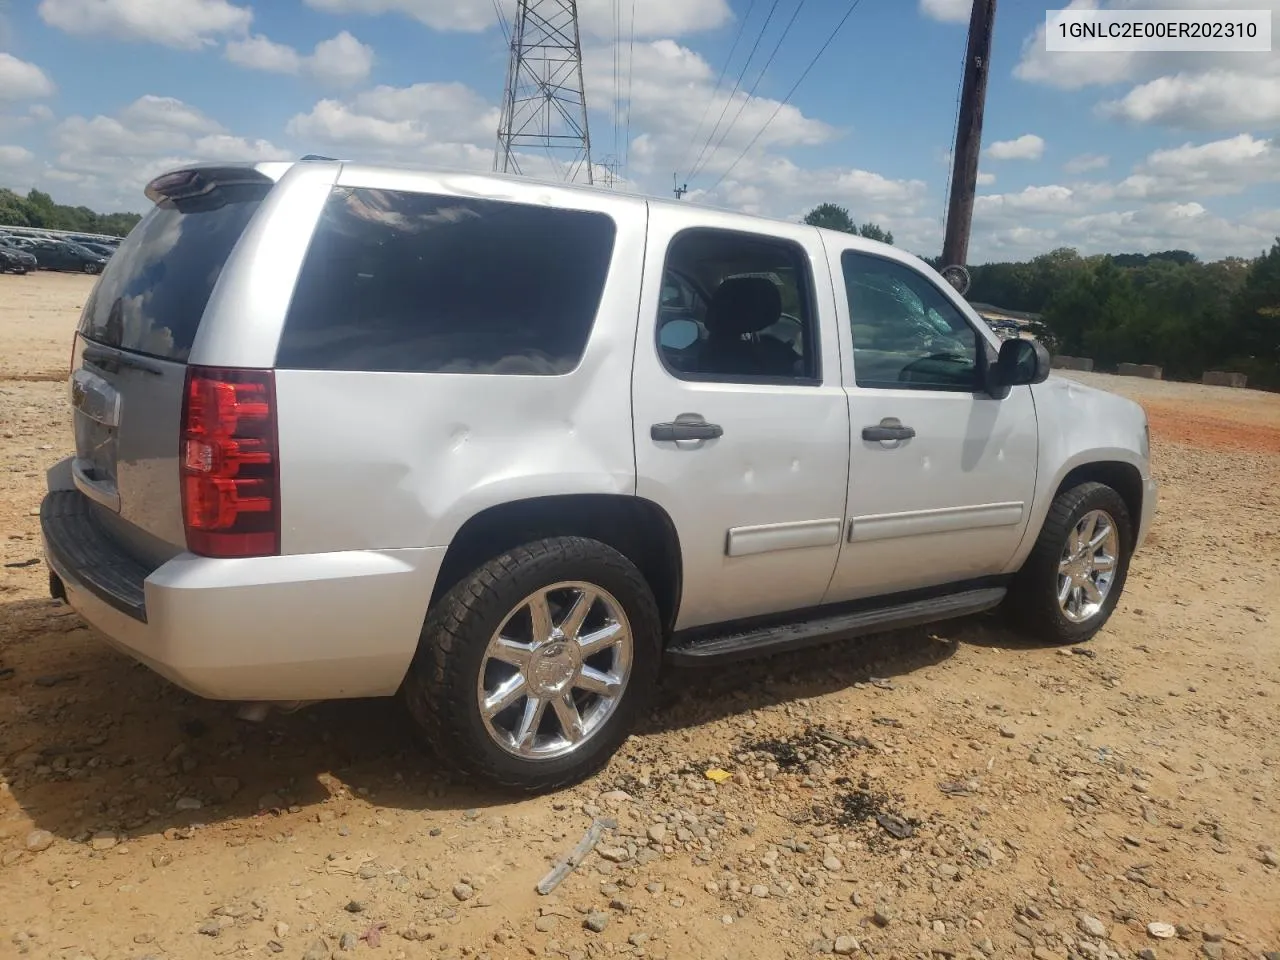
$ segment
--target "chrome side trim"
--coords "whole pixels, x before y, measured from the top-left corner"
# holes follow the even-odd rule
[[[841,521],[837,518],[757,525],[731,528],[727,533],[725,552],[728,557],[739,557],[792,549],[831,546],[838,544],[841,531]]]
[[[849,522],[848,542],[863,542],[994,527],[1017,525],[1023,521],[1026,505],[1022,502],[1006,502],[856,517]]]

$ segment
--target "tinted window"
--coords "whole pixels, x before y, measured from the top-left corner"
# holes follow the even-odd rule
[[[336,188],[327,204],[301,272],[279,346],[277,366],[307,369],[553,375],[570,372],[582,357],[598,309],[611,258],[615,232],[613,221],[604,214],[494,201],[368,189]]]
[[[667,369],[680,378],[752,382],[817,382],[820,375],[813,325],[810,275],[804,251],[792,243],[754,235],[706,229],[684,231],[673,240],[667,254],[658,324],[658,348]]]
[[[187,360],[202,316],[220,271],[267,190],[266,186],[224,186],[209,193],[176,202],[167,200],[154,207],[138,224],[111,257],[81,316],[80,330],[87,338],[128,350],[181,361]]]
[[[851,323],[856,384],[863,387],[972,390],[977,387],[977,332],[934,284],[917,271],[895,261],[847,250],[841,257]]]

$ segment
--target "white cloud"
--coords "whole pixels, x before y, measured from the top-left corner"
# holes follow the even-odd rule
[[[835,138],[838,130],[823,121],[808,117],[792,104],[779,107],[779,101],[738,91],[731,100],[729,83],[712,97],[716,74],[711,65],[698,54],[670,39],[638,44],[623,56],[633,56],[630,115],[633,127],[650,135],[644,152],[635,158],[641,174],[662,167],[666,176],[675,169],[683,176],[691,173],[695,166],[714,175],[726,170],[759,133],[752,149],[759,153],[778,147],[822,144]],[[612,46],[589,48],[585,53],[585,80],[590,103],[612,109]],[[592,142],[600,144],[599,153],[607,153],[599,126]]]
[[[30,151],[23,147],[14,145],[0,145],[0,164],[11,167],[24,166],[34,161],[35,157]]]
[[[1140,123],[1154,123],[1174,127],[1199,129],[1229,127],[1245,127],[1256,128],[1280,126],[1280,74],[1269,76],[1250,75],[1230,70],[1213,70],[1200,73],[1182,73],[1157,78],[1133,88],[1124,97],[1101,104],[1100,109],[1105,116]]]
[[[498,24],[492,0],[305,0],[308,6],[328,13],[378,15],[393,13],[411,17],[436,30],[479,32]],[[726,0],[638,0],[635,4],[635,34],[640,37],[676,36],[695,31],[719,27],[731,19],[732,13]],[[614,0],[578,0],[582,33],[602,38],[613,36]],[[630,34],[631,12],[629,5],[623,4],[622,30]],[[514,15],[514,3],[510,0],[502,0],[501,5],[508,20]]]
[[[35,64],[24,61],[8,53],[0,52],[0,101],[7,100],[12,101],[45,97],[52,95],[56,88],[45,72]]]
[[[1070,174],[1079,174],[1095,170],[1104,169],[1110,164],[1110,159],[1107,155],[1085,153],[1069,159],[1063,166],[1064,171]]]
[[[192,134],[220,132],[222,126],[197,109],[175,98],[150,95],[143,95],[120,111],[120,120],[129,128],[142,131],[174,131]]]
[[[46,105],[42,104],[36,104],[31,106],[28,112],[30,117],[34,120],[41,122],[46,122],[54,118],[54,111]]]
[[[374,50],[344,30],[332,38],[317,43],[312,54],[304,56],[289,45],[277,43],[262,35],[253,35],[243,39],[228,42],[224,52],[228,60],[246,68],[294,75],[305,73],[321,82],[335,86],[350,86],[368,78],[374,61]]]
[[[977,177],[977,185],[982,186],[988,186],[996,182],[996,176],[991,173],[978,172]]]
[[[974,219],[976,223],[997,223],[1004,219],[1018,220],[1028,213],[1039,214],[1066,214],[1079,208],[1076,192],[1070,187],[1053,184],[1042,186],[1029,186],[1016,193],[987,195],[975,198]]]
[[[49,138],[57,153],[43,177],[68,185],[74,200],[107,209],[137,209],[145,204],[141,191],[148,179],[187,162],[286,159],[294,155],[267,141],[236,136],[200,110],[175,98],[144,95],[111,116],[68,116],[54,127]]]
[[[364,80],[369,76],[374,62],[373,48],[360,42],[350,33],[344,30],[332,38],[319,42],[306,63],[306,69],[320,81],[340,86],[349,86]]]
[[[1038,160],[1044,155],[1045,141],[1039,136],[1032,134],[1025,134],[1014,140],[993,142],[985,152],[989,158],[995,160]]]
[[[1149,155],[1132,176],[1121,183],[1121,190],[1128,189],[1140,196],[1159,196],[1182,198],[1240,192],[1255,184],[1280,181],[1280,144],[1273,140],[1256,139],[1246,133],[1231,138],[1197,145],[1188,143],[1176,148],[1158,150]]]
[[[1280,58],[1266,53],[1202,52],[1130,52],[1100,53],[1050,52],[1046,49],[1043,22],[1024,42],[1022,56],[1013,73],[1022,80],[1068,90],[1128,84],[1128,91],[1098,104],[1101,115],[1124,121],[1186,129],[1248,128],[1255,130],[1280,128]],[[1273,22],[1280,22],[1280,0],[1138,0],[1072,0],[1068,8],[1105,9],[1189,9],[1210,8],[1271,10]]]
[[[121,39],[145,41],[182,49],[195,49],[215,42],[214,37],[241,34],[248,29],[253,15],[250,8],[236,5],[224,0],[40,0],[39,13],[46,24],[72,34],[85,35],[103,34]]]
[[[921,13],[929,18],[945,22],[968,23],[972,8],[972,0],[918,0]]]
[[[324,99],[315,104],[309,113],[296,115],[287,123],[288,134],[311,143],[366,150],[382,157],[414,158],[429,144],[467,144],[480,139],[491,140],[496,134],[499,112],[474,91],[460,83],[422,83],[402,88],[383,85],[361,93],[347,101]]]
[[[243,39],[228,42],[224,50],[225,57],[231,62],[249,69],[290,74],[300,73],[303,57],[290,45],[273,42],[267,36],[254,34]]]

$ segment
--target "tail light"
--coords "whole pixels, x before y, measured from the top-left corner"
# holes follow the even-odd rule
[[[279,500],[278,455],[274,377],[272,371],[190,367],[187,372],[180,444],[183,517],[188,550],[209,557],[242,557],[279,554]]]

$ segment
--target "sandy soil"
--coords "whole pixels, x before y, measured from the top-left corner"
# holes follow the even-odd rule
[[[949,958],[1259,957],[1280,948],[1280,456],[1280,395],[1092,376],[1080,377],[1141,400],[1151,412],[1162,510],[1116,617],[1086,650],[1030,648],[987,619],[835,646],[728,671],[666,677],[659,708],[601,776],[559,795],[515,802],[446,780],[418,755],[392,702],[329,703],[252,726],[235,719],[231,707],[192,698],[111,649],[47,593],[36,519],[45,468],[70,446],[63,377],[71,332],[91,279],[44,274],[0,280],[0,755],[0,957],[490,957],[782,958],[826,953]],[[615,817],[619,827],[553,895],[539,898],[533,886],[597,816]],[[715,767],[734,774],[719,786],[704,775]],[[1151,934],[1150,923],[1173,924],[1169,940]]]

